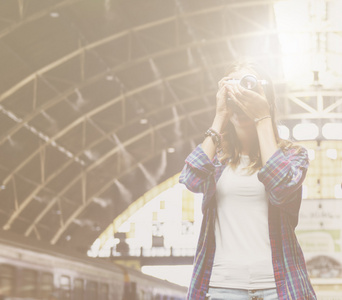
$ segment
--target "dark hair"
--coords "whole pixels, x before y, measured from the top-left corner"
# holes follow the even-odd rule
[[[270,107],[270,112],[274,134],[277,143],[280,148],[284,149],[292,146],[291,142],[280,138],[278,132],[275,116],[276,111],[274,87],[270,77],[262,67],[255,62],[248,59],[240,59],[228,64],[225,76],[227,76],[232,73],[245,69],[249,71],[260,79],[266,80],[269,83],[263,87],[264,92]],[[241,146],[236,134],[233,124],[229,121],[226,129],[223,135],[223,153],[220,158],[222,161],[228,159],[228,163],[231,167],[236,168],[240,161]],[[258,139],[256,137],[254,144],[250,153],[249,152],[250,163],[247,168],[250,173],[253,173],[262,167],[259,143]]]

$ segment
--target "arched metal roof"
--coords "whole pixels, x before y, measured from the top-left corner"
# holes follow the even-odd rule
[[[185,157],[192,147],[202,139],[202,133],[210,123],[214,112],[217,81],[222,77],[227,63],[238,55],[253,56],[263,64],[277,83],[284,82],[281,54],[273,7],[274,1],[225,1],[213,0],[169,1],[67,0],[59,1],[17,0],[0,1],[0,128],[0,222],[2,230],[72,248],[85,252],[102,230],[133,201],[154,186],[180,171]]]

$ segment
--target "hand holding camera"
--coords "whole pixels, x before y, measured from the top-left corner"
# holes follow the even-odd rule
[[[263,87],[269,83],[265,80],[260,80],[252,74],[247,74],[238,79],[233,79],[229,78],[224,81],[224,83],[227,88],[226,106],[229,107],[232,113],[242,114],[243,113],[247,115],[252,120],[264,117],[265,115],[269,115],[270,108],[264,93]]]
[[[248,90],[253,90],[251,91],[259,92],[258,86],[260,85],[263,86],[267,85],[269,83],[265,80],[258,80],[256,76],[252,74],[246,74],[240,79],[239,80],[235,79],[229,79],[225,82],[229,85],[239,85],[244,88]],[[227,101],[232,101],[232,99],[228,98],[227,97]]]

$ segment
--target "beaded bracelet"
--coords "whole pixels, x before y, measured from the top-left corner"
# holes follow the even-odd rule
[[[221,134],[214,130],[215,129],[209,128],[205,133],[205,137],[206,137],[210,136],[212,139],[215,145],[219,148],[221,148]]]

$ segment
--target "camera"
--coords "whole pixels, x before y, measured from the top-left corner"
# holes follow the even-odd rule
[[[252,74],[246,74],[239,80],[234,79],[228,80],[228,83],[231,84],[239,84],[243,87],[249,90],[257,91],[258,89],[257,90],[258,83],[262,85],[266,85],[269,83],[265,80],[258,80],[256,76]]]
[[[265,80],[258,80],[256,76],[252,74],[245,74],[240,80],[232,79],[228,80],[227,83],[232,84],[238,84],[244,88],[250,90],[257,92],[258,92],[258,84],[262,85],[263,86],[268,84],[269,83]],[[235,106],[231,98],[228,97],[227,100],[227,104],[229,104]]]

